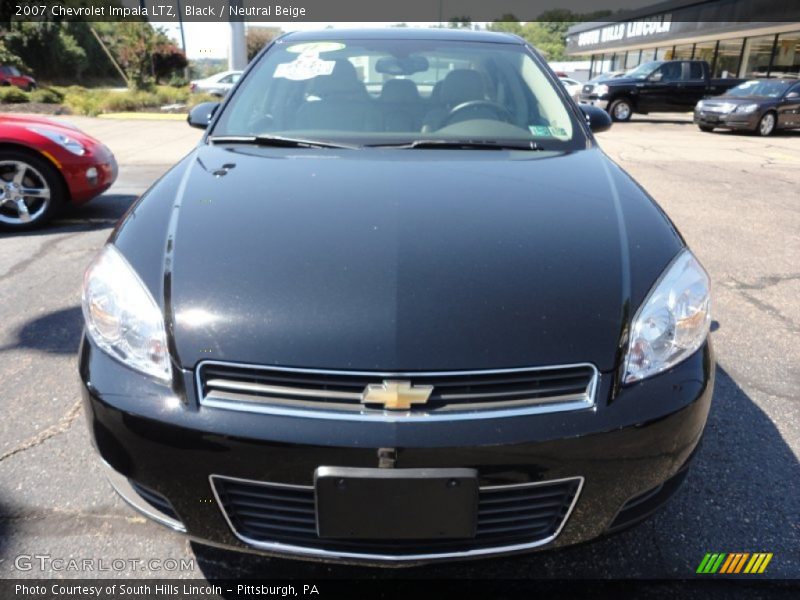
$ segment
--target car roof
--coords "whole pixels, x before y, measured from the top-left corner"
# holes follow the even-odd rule
[[[292,32],[281,36],[280,40],[294,42],[330,40],[342,41],[347,40],[372,40],[376,39],[399,40],[445,40],[516,44],[523,44],[524,40],[516,35],[500,32],[476,31],[465,29],[395,27],[394,28],[372,29],[329,29],[313,31],[302,31]]]

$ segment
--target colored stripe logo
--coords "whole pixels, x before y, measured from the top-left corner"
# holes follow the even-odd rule
[[[696,574],[759,574],[764,573],[773,556],[773,553],[707,553],[697,568]]]

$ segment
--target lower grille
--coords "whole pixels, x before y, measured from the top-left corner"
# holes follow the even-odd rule
[[[558,535],[577,499],[583,481],[580,477],[527,484],[480,487],[479,494],[477,532],[475,539],[465,540],[335,540],[318,538],[317,532],[314,488],[310,486],[296,486],[212,476],[211,481],[216,497],[235,535],[247,544],[264,549],[291,553],[391,560],[403,560],[480,554],[538,546],[549,542]]]

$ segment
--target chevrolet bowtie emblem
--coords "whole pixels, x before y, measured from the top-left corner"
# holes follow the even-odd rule
[[[426,404],[433,390],[433,386],[429,385],[412,386],[410,381],[385,380],[380,384],[370,384],[363,390],[361,404],[382,404],[386,410],[409,410],[412,404]]]

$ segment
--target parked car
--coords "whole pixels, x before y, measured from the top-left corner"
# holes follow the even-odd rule
[[[567,77],[559,77],[559,79],[566,89],[570,97],[571,97],[577,101],[580,94],[582,88],[582,84],[578,81],[574,79]]]
[[[190,81],[190,91],[194,93],[205,93],[221,97],[224,97],[227,93],[239,79],[243,71],[224,71],[203,79]]]
[[[15,86],[25,91],[33,91],[37,86],[35,79],[29,76],[22,74],[16,67],[8,65],[0,65],[0,86]]]
[[[190,124],[207,130],[198,146],[137,201],[85,273],[83,295],[85,330],[78,363],[90,430],[114,488],[144,514],[197,540],[236,549],[324,560],[387,564],[459,559],[575,544],[634,524],[662,505],[681,484],[703,431],[712,396],[714,359],[709,338],[709,278],[663,210],[598,147],[593,134],[612,125],[605,110],[575,104],[539,54],[516,35],[459,30],[399,29],[290,32],[256,57],[225,104],[200,104],[189,115]],[[368,93],[365,82],[383,84],[377,99]],[[430,94],[421,94],[415,79],[434,86]]]
[[[628,72],[622,77],[609,80],[594,86],[589,90],[582,90],[579,101],[606,109],[615,121],[628,121],[634,112],[644,114],[655,112],[683,112],[692,110],[698,101],[705,96],[721,94],[742,82],[742,79],[711,79],[709,66],[706,61],[671,60],[647,62]]]
[[[117,177],[117,166],[114,156],[106,146],[66,122],[39,117],[0,113],[0,228],[15,230],[27,229],[42,225],[54,216],[67,204],[79,205],[89,201],[109,188]]]
[[[701,100],[697,103],[694,113],[694,121],[702,131],[710,132],[717,128],[751,131],[767,137],[779,129],[787,129],[800,128],[800,82],[796,79],[755,79],[741,84],[720,96]]]

